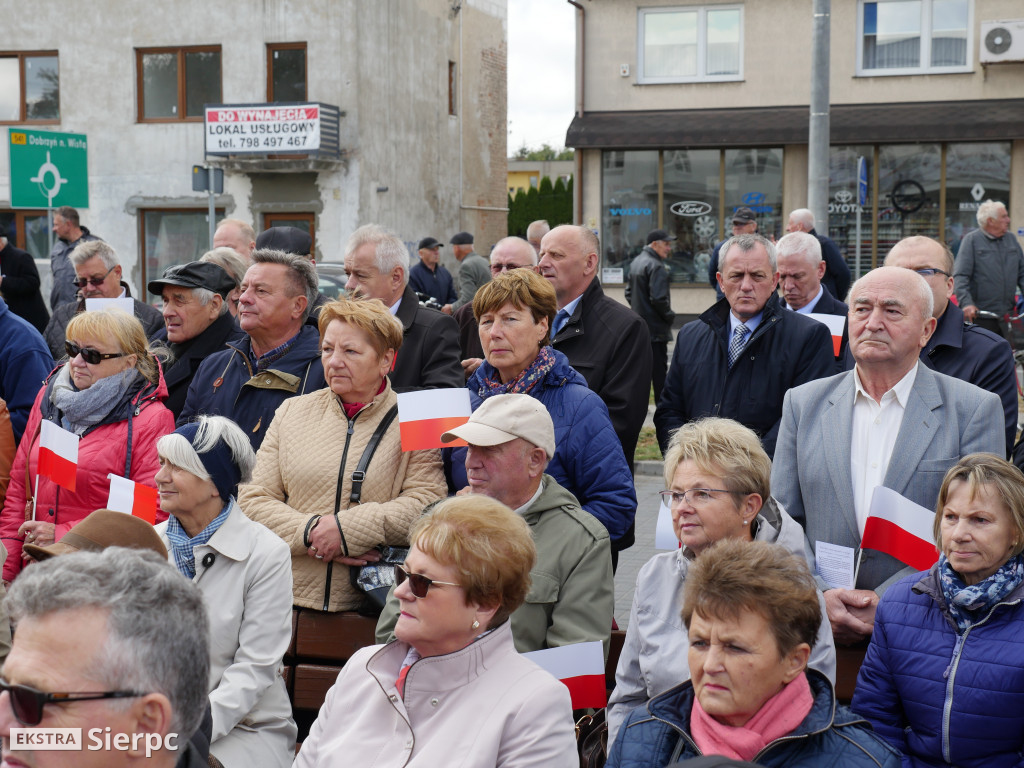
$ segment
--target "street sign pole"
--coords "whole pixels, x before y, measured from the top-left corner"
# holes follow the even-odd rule
[[[212,250],[216,226],[215,195],[223,192],[223,169],[199,165],[194,165],[192,169],[192,183],[193,191],[208,191],[208,209],[209,243]]]
[[[856,242],[855,255],[855,270],[854,279],[858,279],[861,275],[861,251],[862,243],[861,222],[863,208],[867,201],[867,181],[866,158],[859,155],[857,165],[858,188],[857,197],[856,228],[855,233]]]

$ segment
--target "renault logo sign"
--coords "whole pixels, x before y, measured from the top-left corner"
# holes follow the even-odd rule
[[[677,216],[696,217],[705,215],[711,212],[712,206],[706,202],[698,201],[682,201],[674,203],[669,210]]]

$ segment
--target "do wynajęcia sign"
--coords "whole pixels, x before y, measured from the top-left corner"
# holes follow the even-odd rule
[[[253,105],[208,105],[205,109],[205,154],[280,154],[292,152],[308,152],[320,149],[321,108],[319,104],[257,104]]]

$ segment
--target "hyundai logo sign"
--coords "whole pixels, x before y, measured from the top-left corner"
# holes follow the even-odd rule
[[[708,214],[712,211],[712,206],[708,203],[701,201],[681,201],[675,203],[670,207],[670,211],[676,215],[690,217],[696,217]]]

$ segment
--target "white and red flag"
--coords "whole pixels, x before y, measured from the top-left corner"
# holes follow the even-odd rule
[[[939,557],[933,536],[935,513],[907,499],[891,489],[878,485],[873,493],[868,517],[865,524],[861,547],[884,552],[918,570],[925,570],[931,567]]]
[[[601,641],[592,641],[551,648],[522,654],[525,658],[529,659],[561,681],[570,691],[573,709],[598,708],[606,706],[607,702],[603,647]]]
[[[443,444],[440,438],[443,433],[467,422],[472,412],[469,390],[464,388],[446,388],[398,394],[399,422],[402,451],[407,451],[467,445],[463,440],[457,440]]]
[[[832,337],[834,356],[838,356],[840,352],[842,343],[842,337],[846,326],[847,318],[845,315],[835,315],[820,313],[809,313],[807,316],[816,320],[826,325],[829,329]]]
[[[75,492],[78,459],[79,437],[48,420],[42,420],[40,428],[40,443],[38,459],[38,474],[43,475],[59,486],[71,492]]]
[[[133,481],[111,473],[108,477],[110,481],[110,488],[106,508],[139,517],[152,525],[156,523],[156,516],[158,493],[156,489]]]

